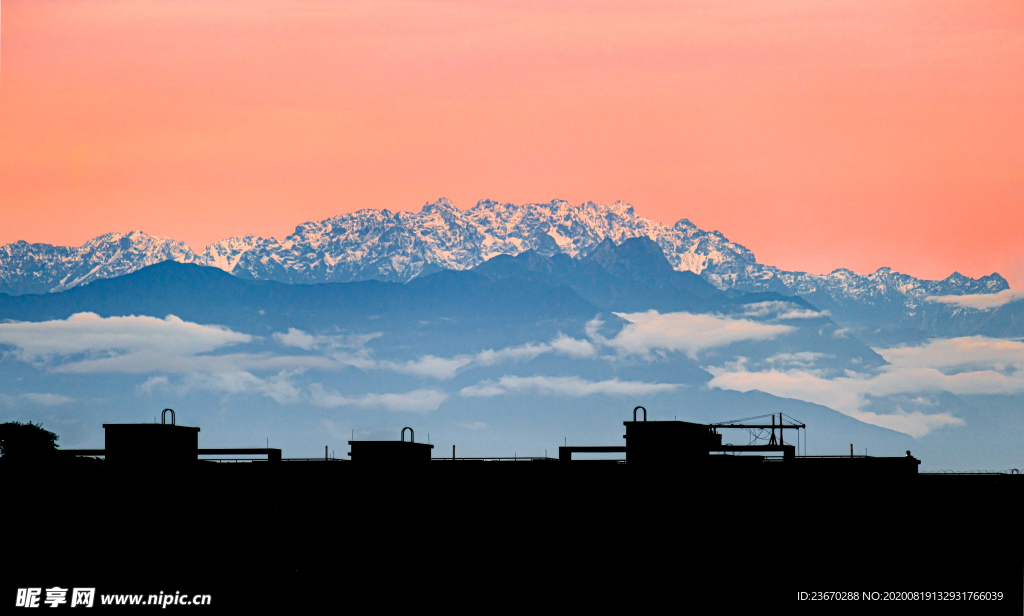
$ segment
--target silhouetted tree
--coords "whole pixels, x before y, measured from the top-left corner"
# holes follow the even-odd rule
[[[0,423],[0,456],[11,460],[36,459],[49,457],[53,455],[56,450],[56,442],[59,437],[54,433],[46,430],[39,424],[15,422]]]

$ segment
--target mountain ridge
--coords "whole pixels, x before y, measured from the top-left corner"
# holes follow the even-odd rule
[[[138,232],[104,234],[77,248],[18,242],[0,247],[0,292],[12,295],[61,291],[99,279],[119,276],[167,259],[216,267],[242,278],[300,284],[373,280],[404,283],[436,270],[470,270],[498,255],[516,255],[532,250],[545,257],[560,253],[578,259],[595,250],[607,239],[617,245],[628,239],[647,236],[660,247],[673,270],[691,272],[721,291],[766,292],[803,296],[814,304],[853,322],[920,327],[922,308],[929,296],[995,293],[1010,287],[998,273],[975,279],[955,272],[944,280],[923,280],[885,268],[864,276],[843,268],[824,275],[785,270],[759,263],[750,249],[729,240],[719,231],[703,231],[685,217],[670,226],[637,215],[629,203],[598,204],[590,201],[575,207],[563,200],[520,205],[482,200],[469,210],[459,210],[446,199],[440,199],[415,212],[366,209],[321,220],[302,223],[284,241],[250,235],[219,240],[197,255],[185,243]]]
[[[753,322],[768,323],[787,335],[753,341],[747,355],[812,353],[819,369],[861,369],[886,363],[880,356],[856,338],[833,335],[840,327],[804,299],[770,292],[733,295],[718,290],[694,273],[674,271],[655,241],[640,236],[616,245],[608,239],[579,260],[560,253],[547,257],[530,250],[515,256],[499,255],[468,271],[445,270],[404,283],[369,281],[300,285],[243,279],[213,267],[164,261],[124,276],[101,280],[59,293],[12,296],[0,294],[0,322],[57,321],[85,311],[103,317],[147,316],[163,318],[170,314],[195,324],[227,326],[234,331],[264,336],[284,334],[293,328],[316,335],[359,334],[386,335],[400,347],[415,346],[430,354],[441,348],[464,351],[470,342],[485,348],[508,348],[567,335],[581,339],[615,334],[629,319],[623,315],[649,312],[702,314],[751,326]],[[751,342],[738,339],[735,349],[745,349]]]

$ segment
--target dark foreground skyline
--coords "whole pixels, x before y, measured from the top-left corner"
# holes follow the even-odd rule
[[[220,463],[175,455],[197,445],[198,428],[165,424],[107,425],[107,450],[45,461],[0,457],[0,471],[6,482],[67,486],[76,496],[56,502],[41,498],[15,499],[4,506],[12,528],[46,528],[73,520],[74,535],[92,538],[74,547],[40,550],[41,534],[22,531],[6,541],[6,552],[17,566],[5,579],[5,593],[12,601],[17,589],[43,586],[95,588],[101,594],[209,596],[211,613],[260,608],[286,611],[381,605],[410,607],[440,604],[466,610],[615,607],[648,610],[671,605],[710,605],[727,612],[762,609],[764,604],[802,613],[861,612],[890,604],[884,597],[899,596],[905,613],[1016,613],[1024,604],[1019,541],[989,521],[1016,509],[1020,496],[1019,476],[920,475],[915,458],[800,457],[773,428],[769,444],[736,455],[714,456],[719,428],[674,421],[652,422],[626,415],[622,461],[570,459],[587,451],[569,447],[559,459],[488,461],[436,456],[407,429],[390,441],[353,441],[352,460],[276,461],[270,449],[268,461]],[[233,455],[227,450],[199,450],[201,455]]]

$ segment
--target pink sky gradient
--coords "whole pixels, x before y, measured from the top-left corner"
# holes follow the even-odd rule
[[[368,207],[413,210],[444,195],[465,209],[484,197],[519,203],[563,198],[573,202],[626,200],[642,215],[670,224],[683,216],[749,247],[763,263],[821,274],[843,266],[865,274],[885,265],[924,278],[999,273],[1024,288],[1024,1],[885,0],[598,2],[433,2],[8,0],[3,3],[0,84],[0,244],[20,240],[76,245],[104,232],[137,230],[187,241],[196,251],[218,239],[248,233],[283,238],[299,223]]]

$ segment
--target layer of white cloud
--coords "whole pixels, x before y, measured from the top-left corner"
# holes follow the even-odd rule
[[[537,357],[542,354],[553,352],[553,347],[546,344],[528,343],[528,344],[511,347],[506,347],[498,350],[488,349],[477,353],[470,361],[479,365],[487,366],[494,365],[511,361],[528,361]]]
[[[531,343],[498,349],[486,349],[475,354],[465,354],[447,358],[427,355],[408,361],[378,360],[361,345],[373,337],[367,337],[343,351],[337,351],[330,354],[331,359],[341,364],[353,366],[363,370],[382,370],[449,381],[462,370],[470,367],[499,365],[503,363],[529,361],[543,354],[551,353],[581,358],[595,357],[598,351],[590,341],[576,339],[560,334],[548,343]],[[310,336],[299,330],[290,329],[287,335],[275,333],[275,339],[302,348],[325,348],[319,337]]]
[[[130,374],[164,373],[169,374],[214,374],[249,371],[281,371],[331,367],[331,360],[315,356],[275,355],[269,352],[247,353],[207,354],[231,346],[254,342],[254,337],[216,325],[202,325],[183,321],[172,314],[163,319],[143,316],[111,317],[104,318],[92,313],[80,313],[63,320],[34,323],[22,322],[0,324],[0,343],[14,347],[12,354],[22,361],[45,365],[54,372],[85,374],[113,373]]]
[[[745,305],[743,311],[744,317],[757,318],[771,318],[785,320],[819,318],[831,316],[828,311],[817,311],[805,308],[795,303],[783,301],[764,301]]]
[[[959,426],[964,425],[964,421],[945,412],[941,413],[927,414],[917,411],[907,412],[899,408],[897,413],[887,414],[878,414],[871,412],[860,412],[856,418],[863,422],[883,427],[907,434],[916,438],[924,435],[935,429],[947,426]]]
[[[596,319],[587,325],[587,339],[577,339],[561,334],[548,342],[537,342],[445,358],[428,355],[403,362],[391,360],[376,359],[363,345],[378,335],[361,338],[349,337],[339,344],[338,337],[314,336],[300,330],[290,329],[287,334],[275,334],[274,338],[280,343],[307,350],[333,350],[329,355],[334,361],[364,370],[384,370],[444,380],[449,380],[465,369],[480,366],[491,366],[511,362],[523,362],[550,353],[581,359],[598,358],[600,348],[606,347],[621,355],[648,355],[653,352],[682,352],[694,359],[700,351],[746,340],[768,340],[795,330],[789,325],[760,323],[749,319],[704,314],[676,313],[660,314],[654,310],[642,313],[615,313],[630,323],[612,338],[606,338],[598,333],[602,322]],[[775,301],[749,305],[748,310],[759,316],[773,315],[777,318],[805,318],[822,315],[802,308],[789,302]]]
[[[707,387],[746,392],[756,390],[781,397],[797,399],[823,405],[865,422],[898,430],[916,437],[921,436],[942,425],[956,425],[964,422],[947,414],[928,415],[918,412],[903,415],[897,418],[864,410],[869,404],[868,397],[942,390],[942,383],[932,375],[911,374],[889,371],[874,375],[858,375],[828,378],[819,372],[796,369],[751,372],[744,370],[741,362],[734,362],[724,366],[705,368],[714,375]]]
[[[817,311],[809,309],[796,307],[797,308],[777,314],[775,318],[780,320],[803,319],[808,319],[828,317],[830,316],[830,311]]]
[[[502,377],[496,381],[486,380],[460,390],[461,395],[467,397],[490,397],[515,393],[536,393],[544,395],[561,395],[579,397],[598,394],[613,395],[642,395],[674,391],[682,386],[675,384],[647,383],[638,381],[621,381],[617,379],[593,382],[576,377],[557,377],[537,376],[525,377],[508,375]]]
[[[652,310],[644,313],[614,313],[630,323],[609,340],[598,333],[600,322],[592,322],[587,331],[591,340],[614,349],[620,354],[645,356],[653,352],[682,352],[692,359],[696,359],[698,353],[707,349],[727,346],[732,343],[747,340],[768,340],[795,331],[793,326],[762,323],[747,319],[738,319],[716,315],[687,313],[683,312],[662,314]]]
[[[662,314],[651,312],[619,315],[631,322],[610,340],[598,335],[599,321],[588,325],[588,339],[577,339],[560,334],[552,340],[446,358],[427,355],[404,361],[376,359],[366,344],[382,334],[318,336],[294,329],[272,335],[276,344],[306,353],[250,352],[225,353],[228,347],[258,342],[258,338],[219,326],[188,323],[176,317],[102,317],[89,313],[77,314],[63,321],[0,324],[0,343],[12,346],[14,357],[58,372],[82,374],[112,373],[150,375],[139,387],[141,393],[154,394],[169,390],[181,392],[198,389],[231,394],[256,393],[286,404],[306,400],[322,406],[349,406],[419,412],[435,410],[448,395],[438,389],[420,389],[404,394],[347,394],[327,391],[318,385],[307,388],[296,384],[296,377],[309,370],[337,370],[349,365],[365,370],[382,370],[441,380],[450,379],[469,367],[528,361],[547,353],[576,358],[596,358],[603,346],[623,355],[681,351],[694,358],[699,351],[743,340],[764,340],[792,331],[792,327],[713,315],[681,313]],[[574,377],[529,377],[505,376],[496,382],[485,381],[461,390],[463,396],[488,396],[529,391],[550,395],[635,395],[674,390],[678,385],[615,380],[592,382]],[[793,308],[784,301],[756,308],[779,313]],[[58,399],[42,397],[35,402],[56,404]]]
[[[20,396],[35,404],[50,406],[57,406],[77,401],[75,398],[59,394],[49,393],[25,393]]]
[[[420,389],[404,393],[366,394],[353,397],[325,390],[320,384],[313,384],[309,388],[313,403],[319,406],[328,407],[336,407],[351,406],[363,408],[382,408],[389,411],[400,412],[428,413],[434,411],[449,397],[442,391],[434,389]]]
[[[350,365],[363,370],[383,370],[449,381],[460,372],[477,366],[491,366],[512,362],[526,362],[548,353],[580,359],[598,358],[601,347],[607,347],[622,355],[648,355],[652,352],[681,351],[694,358],[700,350],[723,346],[742,340],[766,340],[794,330],[792,326],[760,323],[747,319],[739,319],[715,315],[698,315],[687,313],[658,314],[655,310],[644,313],[618,314],[630,323],[611,339],[601,336],[598,331],[602,323],[596,319],[587,325],[588,339],[577,339],[561,334],[548,342],[537,342],[445,358],[428,355],[402,362],[377,358],[363,345],[380,334],[361,337],[342,337],[314,336],[300,330],[290,329],[287,334],[274,334],[275,340],[292,347],[316,351],[329,351],[328,356],[339,364]],[[764,302],[753,305],[758,312],[787,315],[799,306],[787,302]],[[323,366],[306,365],[311,368]]]
[[[139,387],[139,390],[143,393],[150,394],[163,391],[168,390],[170,386],[170,382],[168,376],[155,376],[147,378]]]
[[[257,393],[268,397],[279,403],[292,403],[299,402],[303,397],[302,391],[293,383],[293,377],[300,373],[300,369],[299,370],[282,371],[275,375],[261,378],[246,371],[233,371],[209,373],[196,373],[187,376],[178,387],[183,390],[199,389],[216,391],[231,394]]]
[[[1024,394],[1024,342],[977,337],[951,339],[935,340],[921,346],[874,349],[891,364],[869,373],[848,372],[844,375],[831,377],[823,371],[793,364],[784,365],[761,371],[750,371],[744,359],[706,368],[715,377],[708,383],[709,387],[741,391],[759,390],[775,395],[821,404],[866,422],[891,428],[919,437],[938,427],[963,424],[961,420],[946,413],[928,414],[918,411],[886,415],[867,411],[870,398],[947,392],[958,395],[987,394]]]
[[[54,393],[23,393],[18,395],[4,394],[0,394],[0,403],[6,406],[15,407],[23,406],[24,401],[28,401],[30,404],[48,406],[58,406],[78,401],[76,398]]]
[[[177,355],[165,352],[158,347],[150,350],[139,351],[108,357],[63,363],[50,368],[55,372],[81,374],[119,373],[124,374],[144,374],[156,372],[170,374],[220,373],[225,372],[252,371],[296,370],[316,368],[325,369],[336,369],[340,366],[328,358],[317,356],[275,355],[269,352],[214,355]]]
[[[598,352],[596,347],[589,340],[581,340],[573,338],[560,334],[557,338],[551,341],[549,345],[555,353],[576,358],[592,358],[597,356]]]
[[[318,348],[322,343],[322,338],[311,335],[301,330],[290,328],[287,333],[274,332],[273,338],[281,344],[309,351]]]
[[[413,360],[409,360],[405,362],[381,361],[373,365],[372,369],[383,369],[405,374],[434,378],[440,380],[448,380],[454,377],[459,370],[472,362],[471,358],[464,357],[444,358],[427,355]]]
[[[44,367],[54,372],[81,374],[155,374],[139,386],[140,392],[151,394],[170,389],[180,392],[197,389],[228,393],[258,393],[283,403],[299,401],[302,393],[292,383],[292,378],[309,368],[329,368],[335,365],[329,358],[314,356],[277,355],[269,352],[249,353],[208,354],[229,347],[253,342],[256,338],[218,325],[202,325],[184,321],[172,314],[163,319],[148,316],[102,317],[92,313],[78,313],[66,319],[36,323],[26,322],[0,324],[0,344],[14,346],[11,354],[20,360]],[[57,394],[39,394],[26,398],[38,404],[61,404],[64,397]],[[256,372],[271,373],[270,376],[256,376]],[[167,375],[179,376],[173,384]]]
[[[993,294],[983,294],[940,296],[929,296],[924,299],[929,302],[949,304],[962,307],[985,311],[1000,307],[1008,303],[1024,299],[1024,290],[1006,289]]]
[[[965,368],[976,366],[990,368],[1002,372],[1008,369],[1016,371],[1024,369],[1024,342],[979,336],[948,339],[938,339],[921,346],[911,347],[899,347],[875,350],[893,365],[909,368],[929,367],[942,369]]]
[[[833,356],[822,353],[812,352],[799,352],[795,353],[779,353],[765,359],[765,362],[775,367],[780,368],[784,367],[811,368],[820,359]]]
[[[306,394],[293,378],[309,370],[338,370],[350,365],[363,370],[382,370],[446,381],[467,367],[526,361],[546,353],[592,358],[598,354],[591,341],[574,339],[561,334],[548,343],[533,343],[448,358],[426,355],[404,361],[375,359],[366,344],[382,334],[338,335],[314,335],[291,327],[287,333],[274,333],[273,340],[282,346],[307,351],[301,354],[268,351],[225,353],[228,347],[256,342],[260,339],[219,326],[190,323],[171,315],[163,319],[141,316],[103,318],[93,313],[80,313],[63,320],[34,323],[0,323],[0,344],[13,347],[12,356],[55,372],[79,374],[151,374],[138,388],[142,394],[157,394],[166,390],[181,393],[198,389],[230,394],[256,393],[286,404],[314,397],[315,403],[327,406],[345,405],[415,411],[432,410],[443,400],[438,390],[424,389],[408,394],[365,394],[352,398],[315,389]],[[41,394],[32,401],[37,404],[57,404],[59,394]]]
[[[13,346],[15,355],[21,360],[31,362],[44,361],[58,356],[93,355],[114,355],[152,352],[157,351],[177,356],[185,356],[207,353],[226,346],[251,342],[253,337],[216,325],[201,325],[184,321],[177,317],[170,315],[163,319],[145,316],[101,317],[93,313],[78,313],[61,321],[0,323],[0,344]]]
[[[379,332],[366,334],[336,335],[312,335],[296,328],[289,328],[287,333],[275,332],[272,337],[276,341],[284,345],[309,351],[318,350],[352,349],[358,352],[363,352],[368,342],[383,335]]]

